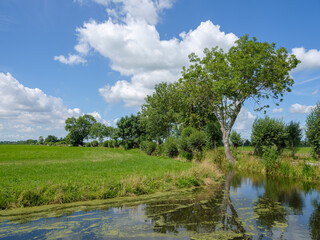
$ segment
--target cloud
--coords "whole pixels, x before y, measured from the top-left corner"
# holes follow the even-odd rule
[[[97,121],[98,122],[102,123],[108,126],[110,125],[110,121],[107,121],[104,119],[102,117],[97,111],[93,111],[95,112],[89,113],[87,114],[90,115],[94,117]]]
[[[299,48],[294,48],[293,47],[292,52],[301,62],[294,71],[304,70],[307,69],[319,69],[320,67],[320,50],[315,49],[311,49],[307,51],[306,50],[305,48],[301,47]]]
[[[282,113],[284,109],[282,108],[278,108],[280,109],[275,108],[274,110],[273,108],[273,113]]]
[[[319,92],[318,88],[317,90],[313,91],[312,94],[313,95],[317,95]]]
[[[245,108],[243,107],[240,112],[235,123],[234,129],[242,134],[242,137],[244,137],[248,139],[250,138],[251,128],[253,123],[256,118],[256,116],[255,116]]]
[[[98,23],[94,20],[84,23],[83,27],[77,29],[78,35],[78,44],[74,47],[83,54],[87,54],[91,49],[105,57],[111,60],[111,68],[116,71],[125,76],[131,76],[131,81],[121,80],[117,81],[113,86],[107,85],[99,89],[100,94],[108,102],[124,101],[126,106],[141,105],[144,101],[145,96],[152,93],[155,85],[164,81],[169,82],[173,82],[179,79],[182,67],[188,65],[188,56],[192,51],[201,56],[204,48],[218,46],[226,50],[230,48],[238,38],[232,33],[227,34],[221,31],[219,25],[215,25],[210,21],[202,22],[196,29],[181,33],[179,38],[174,38],[167,40],[161,40],[159,34],[154,25],[150,25],[146,21],[134,19],[130,19],[123,23],[118,23],[110,19],[102,23]]]
[[[5,74],[0,72],[0,119],[5,127],[3,130],[7,132],[11,131],[15,132],[9,136],[14,136],[16,132],[25,133],[30,133],[40,129],[39,126],[43,125],[44,126],[62,130],[64,126],[65,119],[69,117],[82,115],[79,108],[70,109],[64,106],[62,99],[56,97],[48,96],[41,90],[37,88],[29,88],[24,86],[9,73]]]
[[[64,55],[55,56],[54,59],[56,61],[58,61],[65,64],[70,65],[74,65],[82,63],[86,63],[87,61],[78,55],[73,54],[69,54],[68,57],[62,56]],[[86,51],[80,48],[83,46],[78,46],[78,52],[84,51]]]
[[[310,106],[303,105],[296,103],[297,104],[292,104],[289,110],[291,112],[289,113],[304,114],[309,114],[315,107],[316,106],[308,105]]]

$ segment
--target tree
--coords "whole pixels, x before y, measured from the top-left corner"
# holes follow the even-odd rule
[[[233,148],[237,149],[237,148],[242,145],[243,141],[241,138],[241,137],[240,133],[235,132],[237,131],[232,131],[230,135],[230,140],[232,144],[232,148],[235,149]]]
[[[142,105],[141,112],[141,121],[145,127],[148,134],[159,143],[163,141],[166,137],[170,136],[170,134],[174,124],[177,122],[177,112],[174,108],[177,102],[176,94],[176,88],[174,84],[166,83],[161,83],[155,86],[155,92],[150,96],[148,95],[145,99],[146,103]]]
[[[255,153],[259,155],[263,155],[263,147],[271,148],[274,144],[277,147],[278,155],[285,146],[285,143],[287,138],[287,134],[286,127],[283,121],[273,118],[267,116],[264,118],[260,118],[255,120],[252,126],[251,140],[252,144],[255,148]]]
[[[182,77],[179,82],[183,84],[190,90],[190,96],[194,99],[203,99],[211,104],[208,110],[213,112],[220,124],[222,133],[226,156],[230,164],[233,164],[234,160],[230,150],[229,141],[229,135],[244,102],[249,99],[253,99],[259,106],[254,110],[261,110],[269,106],[267,105],[261,105],[263,100],[271,98],[282,102],[283,92],[290,91],[294,81],[290,76],[289,71],[296,67],[299,61],[293,54],[289,54],[285,48],[275,48],[275,43],[258,42],[256,38],[250,40],[247,34],[235,42],[235,46],[231,47],[227,53],[217,47],[204,50],[204,56],[201,60],[197,55],[193,53],[188,56],[192,65],[188,68],[183,67]]]
[[[306,122],[306,136],[309,142],[313,149],[313,150],[317,156],[319,161],[319,166],[320,164],[320,102],[318,103],[317,103],[315,107],[307,117]]]
[[[98,122],[94,124],[93,124],[90,129],[90,134],[91,138],[95,139],[98,138],[101,145],[105,136],[106,137],[110,135],[109,130],[104,124]]]
[[[41,135],[39,138],[39,141],[38,141],[40,145],[43,145],[44,141],[43,137]]]
[[[145,140],[145,131],[144,127],[141,123],[140,119],[140,115],[135,115],[131,114],[131,116],[129,116],[121,117],[117,124],[116,134],[117,138],[121,138],[122,143],[125,147],[126,148],[139,147],[140,143]]]
[[[77,118],[73,117],[72,118],[68,118],[65,122],[66,123],[65,130],[70,132],[69,133],[66,138],[73,146],[83,145],[83,143],[84,139],[88,139],[92,125],[96,123],[96,119],[92,116],[87,114]]]
[[[300,144],[302,137],[302,130],[300,127],[300,126],[299,122],[295,122],[291,121],[286,127],[286,129],[288,136],[288,143],[291,150],[291,153],[294,158],[294,149]]]
[[[52,135],[48,135],[45,139],[44,142],[45,144],[49,143],[53,143],[58,142],[58,138],[56,136]]]
[[[222,140],[222,133],[220,128],[220,124],[216,121],[210,121],[207,125],[205,130],[207,141],[207,145],[211,150],[214,146],[215,151],[217,151],[217,146]]]

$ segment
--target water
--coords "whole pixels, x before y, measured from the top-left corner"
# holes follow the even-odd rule
[[[50,209],[40,208],[0,212],[0,239],[320,239],[320,193],[316,190],[317,186],[285,179],[275,179],[260,177],[239,177],[229,173],[226,177],[226,181],[218,187],[199,190],[187,191],[173,194],[169,193],[162,195],[132,199],[94,202],[89,202],[84,205],[77,204],[73,206],[68,205],[51,207]]]

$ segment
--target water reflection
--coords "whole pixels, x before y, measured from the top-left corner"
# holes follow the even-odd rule
[[[226,177],[225,182],[214,188],[192,192],[182,193],[153,198],[146,198],[141,202],[101,203],[97,205],[78,206],[74,208],[60,208],[46,212],[39,209],[38,213],[20,215],[18,214],[4,217],[0,211],[0,239],[28,239],[36,237],[42,239],[190,239],[320,239],[320,196],[315,185],[284,179],[265,178],[261,176],[247,177],[236,176],[231,171]]]

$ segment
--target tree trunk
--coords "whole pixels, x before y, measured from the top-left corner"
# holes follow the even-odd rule
[[[214,141],[214,147],[216,153],[217,151],[217,141]]]
[[[319,163],[319,167],[320,165],[320,152],[318,155]]]
[[[293,158],[294,156],[294,149],[293,140],[291,143],[291,152]]]
[[[229,134],[227,134],[224,130],[223,135],[224,148],[227,159],[231,166],[232,164],[233,166],[234,160],[234,159],[231,152],[229,144]]]

